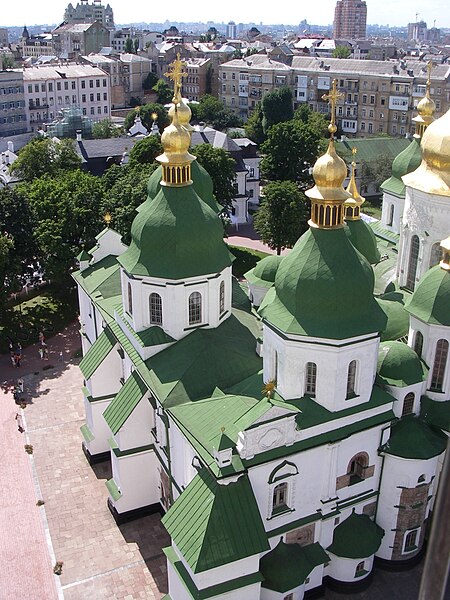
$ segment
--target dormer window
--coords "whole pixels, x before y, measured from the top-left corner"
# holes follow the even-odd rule
[[[193,292],[189,297],[189,325],[197,324],[202,322],[202,298],[200,292]]]
[[[163,320],[162,319],[162,300],[160,295],[156,293],[151,293],[149,299],[150,324],[155,325],[162,325]]]

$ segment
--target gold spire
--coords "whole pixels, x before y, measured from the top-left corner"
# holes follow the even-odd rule
[[[361,205],[365,202],[365,198],[360,195],[356,183],[356,164],[355,159],[357,151],[357,148],[353,147],[352,150],[353,159],[351,163],[351,175],[349,183],[346,190],[352,197],[344,202],[345,210],[345,220],[350,221],[360,220],[360,213]]]
[[[427,76],[425,97],[420,100],[417,106],[418,115],[411,120],[416,124],[416,130],[415,137],[421,138],[428,125],[434,120],[434,113],[436,109],[435,103],[431,98],[430,94],[431,82],[431,73],[434,65],[431,59],[427,64]]]
[[[442,241],[441,240],[440,246],[442,250],[442,258],[439,264],[441,268],[445,270],[450,271],[450,235],[449,237]]]
[[[305,193],[311,200],[311,219],[309,223],[311,226],[325,229],[343,227],[343,202],[351,196],[341,187],[347,174],[347,168],[345,162],[336,154],[334,136],[337,129],[335,117],[335,110],[337,101],[344,96],[337,88],[337,80],[333,79],[331,92],[321,97],[330,103],[331,111],[331,119],[328,129],[330,133],[330,139],[326,153],[317,160],[313,168],[313,177],[316,185]]]
[[[165,75],[174,82],[174,89],[173,104],[168,113],[173,122],[164,130],[161,138],[161,142],[164,149],[164,153],[156,158],[162,164],[163,170],[161,185],[178,187],[192,184],[190,163],[196,158],[188,152],[190,146],[191,138],[190,133],[188,129],[191,111],[182,101],[181,91],[182,85],[182,78],[188,75],[183,70],[184,63],[180,58],[179,52],[175,61],[169,65],[169,71]]]

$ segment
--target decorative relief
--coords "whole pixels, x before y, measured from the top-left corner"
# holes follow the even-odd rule
[[[282,433],[277,428],[273,428],[268,431],[260,438],[259,442],[259,446],[264,450],[265,450],[279,444],[282,438]]]

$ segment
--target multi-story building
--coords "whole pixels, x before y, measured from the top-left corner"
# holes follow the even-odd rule
[[[231,21],[227,24],[226,29],[226,36],[228,40],[232,40],[236,39],[237,35],[237,27],[234,21]]]
[[[187,76],[185,79],[183,89],[186,97],[191,101],[199,101],[201,97],[207,93],[207,89],[208,71],[211,67],[210,63],[212,62],[207,58],[188,58],[186,61],[185,71],[187,72]]]
[[[4,47],[8,46],[9,42],[8,31],[8,29],[3,27],[0,27],[0,47]]]
[[[21,70],[0,70],[0,137],[7,136],[11,136],[24,133],[28,131],[28,122],[25,97],[24,92],[24,77]]]
[[[89,4],[88,0],[82,0],[75,7],[69,2],[64,14],[64,21],[67,23],[91,23],[98,21],[105,27],[110,30],[114,30],[115,29],[113,11],[108,3],[106,7],[101,4],[101,0],[94,0],[94,3]]]
[[[334,39],[351,39],[366,38],[367,6],[365,0],[337,0],[334,19],[333,30],[333,35]]]
[[[419,42],[424,42],[427,38],[427,23],[423,21],[408,23],[408,31],[407,35],[409,40]]]
[[[65,23],[56,28],[52,33],[53,37],[54,53],[59,57],[71,60],[76,58],[80,55],[86,55],[92,52],[95,53],[99,52],[101,48],[110,46],[110,30],[97,21],[90,23]]]
[[[33,131],[43,124],[52,121],[60,110],[73,106],[82,108],[82,114],[96,121],[111,117],[110,79],[108,73],[97,67],[89,65],[71,64],[62,66],[45,66],[24,68],[23,77],[26,106],[30,116],[30,124]]]
[[[32,35],[27,38],[23,38],[21,43],[22,55],[25,58],[30,57],[37,58],[41,56],[52,56],[55,54],[53,46],[53,37],[51,33],[43,33],[41,34]]]
[[[386,133],[393,136],[415,133],[415,124],[412,120],[413,112],[425,92],[428,68],[422,62],[410,60],[397,62],[383,61],[362,61],[351,59],[337,59],[294,56],[291,67],[274,61],[263,55],[254,55],[245,60],[235,59],[219,66],[221,85],[220,96],[224,103],[244,118],[248,117],[258,101],[267,93],[284,85],[290,87],[293,93],[295,106],[307,102],[313,110],[326,114],[329,109],[327,103],[322,97],[330,88],[333,79],[337,79],[338,87],[342,94],[337,106],[337,119],[340,132],[348,136]],[[436,117],[441,116],[450,105],[450,67],[445,64],[433,66],[431,77],[431,92],[436,104]]]

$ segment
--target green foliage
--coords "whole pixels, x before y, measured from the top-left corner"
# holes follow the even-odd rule
[[[127,53],[135,53],[135,49],[133,41],[130,37],[126,39],[124,47],[124,52]]]
[[[232,200],[235,195],[235,182],[236,178],[235,169],[235,162],[226,151],[220,148],[215,148],[209,144],[201,144],[190,150],[192,153],[197,156],[198,162],[204,167],[211,177],[213,181],[213,189],[215,197],[218,203],[228,210],[232,209]]]
[[[143,89],[145,90],[149,90],[153,88],[157,83],[158,82],[158,78],[156,74],[149,72],[149,73],[143,82]]]
[[[167,110],[161,104],[155,103],[148,103],[150,104],[145,104],[134,109],[128,113],[125,119],[124,126],[127,131],[134,123],[137,114],[139,114],[144,125],[149,132],[153,123],[152,113],[157,115],[157,123],[161,133],[170,122]]]
[[[164,79],[159,79],[152,89],[157,95],[157,102],[163,105],[167,104],[171,102],[173,97],[173,90]]]
[[[28,199],[29,206],[35,221],[33,235],[39,249],[46,275],[59,286],[63,286],[67,283],[70,269],[73,265],[75,256],[80,252],[81,243],[85,243],[88,249],[93,244],[95,236],[103,228],[100,216],[100,207],[104,192],[103,183],[101,179],[79,170],[63,173],[53,177],[47,175],[35,180],[31,183],[22,185],[21,189]]]
[[[273,181],[278,180],[284,181],[288,180],[297,182],[304,187],[308,186],[313,182],[309,171],[320,153],[322,138],[315,121],[312,125],[299,119],[295,119],[291,121],[277,124],[271,127],[267,139],[261,146],[264,157],[261,163],[261,170],[265,178]]]
[[[305,197],[299,190],[296,184],[291,181],[269,183],[264,190],[264,198],[258,211],[254,217],[254,228],[260,235],[262,240],[279,254],[283,248],[291,248],[306,229],[309,216],[309,203]]]
[[[132,107],[136,107],[140,106],[142,102],[141,98],[140,98],[133,96],[130,99],[130,103],[128,104]]]
[[[104,173],[102,178],[105,188],[105,196],[101,203],[100,214],[104,215],[108,211],[112,217],[112,227],[122,235],[125,243],[129,243],[131,239],[130,234],[132,221],[136,215],[136,208],[146,200],[148,180],[152,172],[159,166],[155,163],[140,164],[142,163],[129,161],[128,165],[122,166],[114,165]]]
[[[0,316],[3,317],[6,307],[6,301],[9,293],[12,291],[11,286],[10,260],[12,255],[13,255],[14,243],[12,236],[6,233],[0,233]]]
[[[371,184],[375,184],[378,191],[382,183],[392,175],[392,159],[385,155],[378,157],[371,162],[361,161],[361,187],[367,188]]]
[[[15,60],[14,60],[13,56],[4,53],[0,59],[0,63],[2,63],[2,71],[15,68],[16,66]]]
[[[95,139],[102,139],[118,137],[123,133],[123,128],[115,126],[111,119],[105,119],[100,121],[93,124],[92,129],[92,137]]]
[[[349,58],[351,54],[351,52],[349,48],[345,46],[339,45],[341,46],[336,46],[332,54],[332,57],[342,59]]]
[[[287,87],[281,87],[281,88],[265,95],[262,101],[263,119],[262,124],[264,132],[267,136],[270,127],[278,123],[288,121],[293,118],[293,99],[291,90]]]
[[[237,259],[233,261],[232,268],[232,272],[235,277],[242,278],[245,273],[256,266],[259,261],[269,255],[269,254],[241,247],[229,246],[230,251]]]
[[[302,122],[308,125],[309,128],[322,138],[326,138],[328,131],[328,121],[325,115],[319,113],[312,110],[307,103],[302,103],[297,108],[294,113],[294,119]]]
[[[265,135],[263,127],[263,111],[261,103],[262,102],[258,102],[255,107],[251,115],[247,121],[244,125],[246,136],[259,145],[263,143],[265,139]]]
[[[197,118],[202,121],[210,125],[214,128],[222,131],[230,127],[239,127],[242,123],[241,119],[232,111],[224,106],[224,104],[217,98],[206,93],[200,100],[197,111]]]
[[[41,139],[35,138],[20,150],[17,159],[11,167],[11,171],[15,173],[26,181],[31,181],[44,175],[54,176],[58,175],[61,171],[68,171],[78,169],[81,164],[81,160],[75,150],[73,140],[68,139],[64,139],[59,142],[55,142],[47,138]]]
[[[130,153],[130,163],[149,164],[153,163],[156,157],[163,153],[163,149],[159,137],[151,135],[144,138],[134,145]]]

